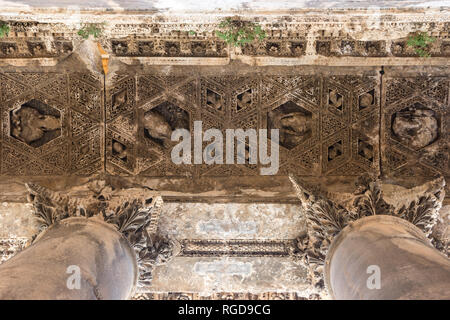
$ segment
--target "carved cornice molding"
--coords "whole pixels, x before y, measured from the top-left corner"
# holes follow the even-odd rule
[[[436,39],[431,47],[431,59],[426,60],[428,64],[435,60],[437,64],[445,64],[450,52],[448,12],[436,10],[428,10],[425,16],[422,10],[415,12],[393,12],[376,10],[364,12],[310,12],[306,15],[289,12],[289,15],[278,15],[246,14],[235,18],[258,22],[267,33],[267,37],[263,41],[251,43],[235,48],[229,46],[215,34],[224,14],[194,16],[189,19],[182,15],[155,16],[112,13],[98,15],[92,14],[83,14],[83,21],[100,25],[108,21],[102,33],[97,39],[111,55],[126,63],[135,63],[139,61],[148,63],[179,64],[224,64],[230,59],[240,58],[245,63],[256,59],[256,63],[261,65],[280,64],[326,64],[330,62],[345,65],[355,65],[355,61],[369,60],[371,65],[414,64],[419,56],[407,43],[408,34],[425,30],[433,35]],[[12,64],[20,64],[18,60],[37,59],[42,63],[54,64],[76,50],[84,39],[77,33],[81,24],[67,15],[38,15],[10,14],[6,12],[0,15],[0,20],[8,22],[12,31],[0,41],[0,58]]]
[[[290,255],[291,249],[294,243],[292,239],[278,240],[256,239],[230,239],[226,240],[222,239],[185,239],[180,241],[181,245],[181,249],[180,256],[191,257],[213,257],[217,256],[238,257],[286,257]]]
[[[114,190],[103,181],[93,181],[91,185],[92,196],[88,198],[82,198],[70,197],[33,183],[26,184],[29,194],[29,200],[34,209],[34,214],[41,222],[40,232],[57,222],[72,217],[84,217],[88,219],[100,219],[114,226],[128,241],[135,252],[139,270],[139,278],[137,286],[137,293],[151,284],[154,267],[168,262],[173,256],[178,254],[180,245],[174,240],[163,237],[157,233],[157,223],[163,203],[162,197],[155,191],[137,188]]]
[[[299,184],[296,177],[292,173],[289,177],[300,200],[307,225],[307,233],[299,236],[292,252],[292,257],[308,269],[308,278],[313,289],[321,296],[327,296],[324,280],[324,264],[329,247],[335,236],[351,222],[371,215],[389,215],[404,219],[422,230],[436,248],[448,256],[448,240],[437,237],[432,231],[439,219],[439,213],[445,193],[445,179],[440,177],[415,190],[421,190],[409,203],[405,204],[398,203],[394,205],[384,200],[382,190],[382,182],[367,175],[359,178],[357,184],[353,202],[350,206],[344,206],[323,196],[315,195]]]

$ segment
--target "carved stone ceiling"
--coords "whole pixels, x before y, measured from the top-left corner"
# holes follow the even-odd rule
[[[448,153],[449,61],[449,12],[429,9],[425,18],[422,11],[408,9],[311,11],[309,15],[297,13],[287,16],[278,11],[268,15],[247,12],[237,19],[256,21],[268,32],[264,41],[237,47],[229,46],[213,33],[224,16],[196,14],[192,16],[158,13],[135,14],[125,11],[81,13],[77,16],[70,11],[34,10],[32,2],[28,8],[7,8],[0,17],[11,25],[11,32],[0,40],[0,105],[1,119],[0,150],[1,200],[25,200],[24,182],[32,180],[57,190],[82,184],[98,174],[113,184],[143,185],[161,191],[166,200],[186,201],[297,202],[287,176],[288,172],[299,176],[302,183],[327,192],[353,192],[355,178],[363,173],[384,177],[406,186],[410,186],[439,174],[450,176]],[[260,176],[261,165],[175,165],[170,158],[171,145],[167,138],[175,127],[193,131],[193,123],[201,120],[204,128],[281,129],[279,170],[275,176]],[[435,39],[430,48],[430,58],[420,58],[406,43],[409,35],[420,30],[429,30]],[[85,41],[78,34],[81,20],[96,23],[103,28],[102,35],[94,41]],[[98,46],[102,47],[109,62],[107,77],[102,74]],[[297,122],[295,136],[286,121]],[[155,124],[161,126],[161,132],[152,129]]]
[[[242,201],[253,202],[271,198],[286,203],[292,200],[286,176],[292,172],[311,187],[328,191],[351,191],[353,179],[364,173],[390,178],[406,184],[438,175],[449,176],[449,124],[448,107],[449,78],[442,68],[429,69],[426,74],[418,68],[385,68],[382,75],[377,67],[251,67],[236,63],[223,66],[132,67],[118,62],[115,71],[105,79],[85,70],[69,68],[77,61],[68,59],[61,67],[1,69],[0,78],[0,92],[2,129],[0,139],[2,184],[13,184],[29,179],[60,186],[65,177],[72,177],[71,184],[96,175],[120,177],[131,183],[138,182],[167,192],[168,197],[188,199],[196,197],[201,200],[210,190],[218,197],[237,197]],[[221,165],[175,165],[171,159],[170,133],[149,132],[148,128],[160,121],[173,127],[178,126],[193,131],[193,121],[202,120],[203,130],[217,128],[223,131],[228,128],[281,128],[279,172],[274,176],[260,176],[258,165],[247,164]],[[278,120],[292,113],[301,113],[306,120],[306,128],[299,137],[292,138]]]
[[[295,174],[301,183],[313,190],[339,196],[341,200],[354,191],[357,177],[366,173],[406,187],[416,186],[438,175],[450,178],[450,117],[449,24],[443,12],[435,22],[416,14],[417,24],[388,15],[381,17],[376,31],[356,27],[351,18],[331,16],[331,23],[300,15],[260,20],[269,33],[263,44],[231,48],[213,36],[212,31],[217,21],[180,26],[181,18],[147,17],[135,22],[130,15],[111,24],[106,37],[97,41],[109,54],[109,72],[103,75],[97,61],[89,55],[98,44],[77,38],[75,30],[57,20],[54,24],[20,21],[12,24],[14,33],[0,42],[0,201],[6,201],[0,213],[1,240],[15,235],[20,239],[0,244],[0,248],[9,248],[1,255],[9,257],[26,245],[35,227],[22,203],[26,200],[25,182],[33,181],[56,191],[71,191],[80,198],[87,194],[81,187],[91,180],[102,179],[117,189],[142,186],[160,191],[166,203],[159,221],[160,231],[183,242],[183,252],[167,265],[158,267],[149,293],[140,298],[165,299],[198,298],[268,298],[299,299],[308,295],[305,271],[288,259],[286,250],[304,228],[297,199],[288,178],[289,173]],[[280,129],[280,165],[276,176],[259,175],[260,165],[175,165],[171,160],[170,132],[176,127],[193,131],[194,120],[203,122],[203,129]],[[406,47],[406,37],[418,24],[436,30],[431,59],[423,60]],[[302,124],[296,135],[289,134],[291,128],[279,120],[300,114]],[[187,34],[190,27],[195,29],[196,35]]]

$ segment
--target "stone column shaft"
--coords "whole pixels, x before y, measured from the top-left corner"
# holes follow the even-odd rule
[[[341,231],[333,241],[328,252],[325,264],[325,280],[329,291],[333,298],[338,299],[450,299],[450,260],[433,247],[422,231],[406,220],[386,215],[378,215],[363,218],[351,223]],[[375,287],[374,277],[379,267],[380,285],[379,289]]]
[[[40,235],[33,244],[0,266],[0,299],[129,299],[134,292],[138,276],[138,270],[135,253],[125,238],[111,225],[96,219],[78,218],[73,217],[56,222]],[[80,271],[80,285],[78,290],[75,279],[77,270]]]

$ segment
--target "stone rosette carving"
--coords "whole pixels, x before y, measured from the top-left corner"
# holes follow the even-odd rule
[[[439,213],[445,194],[445,181],[443,177],[439,177],[423,186],[416,188],[417,193],[409,203],[393,205],[384,199],[382,191],[382,182],[367,175],[360,177],[357,182],[357,188],[354,193],[353,204],[344,206],[323,196],[316,195],[300,185],[292,173],[289,177],[301,203],[307,226],[307,232],[298,237],[294,246],[291,250],[291,256],[308,269],[308,278],[313,293],[317,293],[321,297],[328,297],[324,281],[324,264],[329,247],[335,236],[351,222],[371,215],[390,215],[407,220],[423,231],[437,249],[449,257],[448,241],[437,236],[432,232],[439,219]]]
[[[100,219],[112,225],[124,236],[135,251],[139,272],[139,277],[137,287],[137,292],[151,284],[154,266],[165,264],[181,250],[178,242],[158,234],[154,225],[157,221],[163,204],[162,197],[153,191],[139,188],[131,188],[123,190],[114,190],[103,181],[93,181],[90,185],[91,196],[87,199],[71,197],[53,191],[34,183],[26,184],[29,194],[29,201],[33,206],[35,215],[41,223],[40,232],[57,222],[72,217],[84,217],[88,219]]]

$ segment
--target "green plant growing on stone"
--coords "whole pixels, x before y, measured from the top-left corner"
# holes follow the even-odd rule
[[[220,39],[225,41],[228,44],[230,44],[236,47],[246,45],[244,44],[250,43],[256,40],[261,42],[266,36],[266,32],[262,30],[261,26],[255,23],[247,21],[233,20],[231,18],[227,18],[219,24],[220,31],[216,29],[216,34]]]
[[[84,39],[88,39],[91,34],[94,38],[98,38],[102,35],[104,24],[105,23],[100,24],[96,24],[91,23],[87,24],[86,24],[76,33]]]
[[[4,23],[0,23],[0,38],[2,38],[8,35],[10,31],[10,28],[8,24]]]
[[[198,33],[192,30],[189,30],[188,34],[191,35],[195,35]]]
[[[413,48],[416,53],[421,57],[430,57],[431,55],[429,51],[430,51],[430,44],[434,42],[436,38],[430,37],[427,33],[423,32],[419,32],[408,38],[407,45]]]

